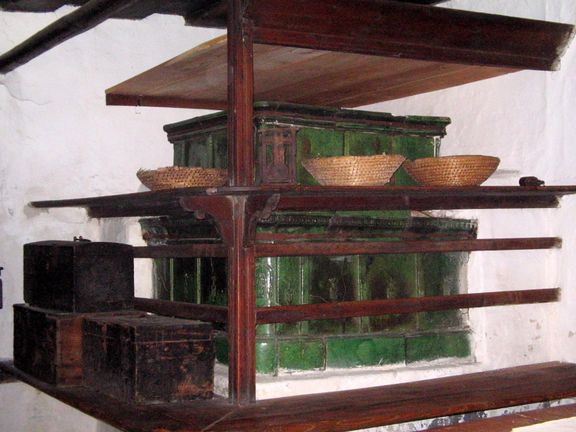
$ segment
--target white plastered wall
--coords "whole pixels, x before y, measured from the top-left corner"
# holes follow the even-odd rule
[[[138,168],[170,165],[172,152],[161,126],[198,115],[199,111],[150,108],[105,107],[103,90],[218,34],[213,31],[185,27],[180,17],[154,16],[140,22],[110,21],[57,47],[11,73],[0,76],[0,265],[4,267],[4,309],[0,310],[0,358],[12,357],[12,304],[22,302],[22,244],[43,239],[70,239],[77,234],[95,240],[139,242],[138,228],[134,220],[108,221],[89,220],[82,209],[35,210],[26,206],[29,201],[122,193],[142,190],[134,174]],[[337,373],[319,380],[301,376],[261,386],[260,397],[394,382],[553,360],[576,361],[576,291],[575,287],[576,235],[572,227],[576,206],[576,198],[564,198],[560,210],[492,210],[457,212],[458,216],[480,218],[480,238],[559,235],[565,240],[561,251],[472,253],[469,274],[469,291],[474,292],[561,286],[564,292],[559,304],[506,307],[469,311],[474,334],[476,364],[440,366],[408,370]],[[451,116],[452,122],[442,146],[442,154],[492,154],[502,158],[501,171],[490,183],[495,184],[515,184],[519,176],[536,175],[550,184],[576,184],[576,121],[576,43],[572,45],[564,57],[560,73],[525,72],[366,108],[400,114]],[[35,431],[109,431],[108,427],[19,383],[0,385],[0,430]],[[571,0],[453,0],[444,6],[539,19],[576,23],[576,11]],[[21,14],[0,12],[0,53],[5,51],[70,9],[66,8],[54,14]],[[144,263],[138,263],[136,282],[139,295],[146,295],[150,291],[149,270]]]

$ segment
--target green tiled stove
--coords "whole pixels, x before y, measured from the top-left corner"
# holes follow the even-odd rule
[[[257,327],[256,366],[258,373],[276,374],[283,370],[314,370],[409,363],[448,357],[469,357],[468,327],[459,311],[438,312],[261,325]],[[389,114],[275,103],[257,103],[254,108],[254,137],[258,183],[286,183],[317,184],[299,162],[306,157],[345,155],[400,154],[410,159],[436,155],[450,119],[435,117],[397,117]],[[266,306],[456,294],[461,290],[468,253],[427,253],[350,256],[270,257],[258,258],[256,265],[256,290],[257,306]],[[476,237],[476,225],[474,221],[411,215],[408,211],[393,212],[319,213],[276,213],[257,226],[257,241],[269,241],[270,234],[280,234],[303,241],[314,241],[325,237],[359,241],[421,239],[463,239]],[[222,258],[155,259],[155,289],[158,298],[221,305],[226,305],[226,260]],[[226,113],[221,112],[165,126],[169,141],[174,144],[174,165],[225,168],[227,152]],[[141,220],[145,240],[150,245],[219,241],[218,233],[209,222],[188,218],[161,217]],[[227,363],[227,344],[224,331],[217,340],[217,360]],[[400,169],[391,182],[397,185],[413,184],[408,176]]]

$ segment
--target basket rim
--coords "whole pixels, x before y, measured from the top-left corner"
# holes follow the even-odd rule
[[[430,162],[453,161],[469,159],[474,160],[496,161],[500,161],[499,157],[488,155],[450,155],[446,156],[442,156],[419,158],[412,160],[406,158],[406,161],[413,164]]]
[[[406,159],[405,156],[398,154],[380,154],[378,155],[352,155],[330,156],[319,156],[304,158],[303,157],[302,162],[307,161],[318,161],[322,160],[323,161],[333,160],[356,159],[374,159],[378,158],[378,159],[382,158],[383,159],[387,158],[394,159]]]

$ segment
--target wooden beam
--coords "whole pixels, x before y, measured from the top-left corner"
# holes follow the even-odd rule
[[[280,323],[287,323],[300,321],[337,319],[354,317],[377,316],[389,314],[401,314],[432,311],[475,308],[496,306],[554,302],[559,300],[560,288],[543,289],[465,294],[442,296],[362,301],[356,301],[283,306],[265,307],[257,308],[257,324]]]
[[[126,95],[114,93],[114,94],[106,93],[106,104],[112,106],[132,106],[155,107],[186,108],[220,110],[226,110],[226,104],[208,100],[190,99],[182,97],[174,97],[154,96],[150,95],[142,96]]]
[[[205,27],[224,28],[226,27],[227,5],[227,1],[217,0],[206,0],[202,1],[199,1],[195,7],[189,11],[185,17],[187,25]],[[447,0],[393,0],[400,2],[427,5],[434,5],[446,2]]]
[[[79,8],[49,25],[9,51],[0,56],[0,73],[7,73],[22,65],[63,42],[96,26],[110,17],[115,13],[138,2],[138,0],[91,0]]]
[[[341,51],[366,54],[475,65],[540,70],[557,70],[561,56],[573,34],[574,27],[570,25],[508,17],[383,0],[324,0],[311,2],[307,0],[253,0],[254,43],[282,45],[306,48]]]
[[[255,252],[257,257],[272,256],[299,256],[330,255],[334,256],[343,255],[370,254],[424,253],[435,252],[460,252],[483,251],[548,249],[561,247],[561,239],[556,237],[543,237],[539,238],[518,238],[451,240],[422,240],[390,241],[340,242],[260,243],[255,246]]]
[[[9,362],[0,362],[0,369],[9,371],[28,384],[47,394],[119,429],[134,432],[223,432],[288,431],[341,432],[432,418],[575,397],[576,365],[556,362],[524,366],[414,382],[327,393],[262,400],[243,406],[233,405],[222,399],[198,400],[183,404],[166,404],[154,405],[128,404],[83,387],[53,387],[17,370]]]
[[[252,0],[228,0],[228,26],[227,49],[228,71],[228,129],[228,169],[231,186],[251,186],[254,182],[253,110],[254,92],[253,49],[251,21],[245,17]]]
[[[134,302],[135,309],[160,315],[169,316],[180,318],[220,323],[227,323],[227,307],[211,305],[202,305],[183,302],[161,300],[135,297]]]

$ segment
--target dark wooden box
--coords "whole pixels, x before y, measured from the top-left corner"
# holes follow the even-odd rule
[[[131,246],[125,244],[101,242],[42,241],[24,245],[24,298],[27,304],[44,308],[72,312],[100,312],[133,308],[134,289],[133,250]]]
[[[166,317],[149,315],[141,318],[125,317],[116,317],[88,319],[84,321],[83,347],[84,377],[84,385],[126,402],[142,403],[175,402],[199,398],[206,399],[213,396],[214,348],[211,324]]]
[[[20,304],[14,306],[14,365],[19,369],[43,381],[54,385],[63,386],[81,385],[82,381],[82,321],[89,316],[105,316],[116,313],[110,312],[105,314],[67,313]],[[144,315],[142,312],[124,311],[120,314]]]

